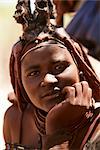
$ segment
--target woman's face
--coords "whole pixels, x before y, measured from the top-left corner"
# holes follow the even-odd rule
[[[33,104],[37,107],[47,112],[55,105],[60,102],[64,100],[64,96],[62,93],[63,88],[66,86],[72,86],[74,83],[79,82],[78,70],[70,54],[67,49],[63,46],[59,44],[43,44],[45,45],[41,44],[40,43],[41,47],[31,51],[24,57],[21,63],[21,73],[22,83],[26,92],[30,99]]]

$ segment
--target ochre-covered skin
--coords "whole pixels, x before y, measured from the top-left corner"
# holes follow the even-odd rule
[[[37,34],[31,38],[32,34],[29,32],[31,28],[27,28],[28,32],[24,30],[24,33],[19,42],[16,43],[13,47],[10,59],[10,73],[11,81],[14,91],[14,95],[12,94],[9,95],[9,99],[16,102],[6,111],[4,119],[4,127],[3,129],[5,141],[6,143],[10,143],[10,147],[15,146],[21,146],[25,148],[29,147],[32,149],[40,149],[45,150],[50,148],[54,148],[58,145],[59,149],[63,148],[68,149],[80,148],[82,141],[86,134],[88,129],[97,116],[98,114],[95,109],[93,105],[93,98],[98,101],[100,97],[99,90],[100,90],[99,85],[100,85],[96,75],[89,62],[87,56],[81,46],[66,35],[62,35],[61,32],[56,31],[56,27],[52,28],[46,24],[45,25],[47,30],[46,30],[41,33],[40,27]],[[96,91],[95,93],[94,88]],[[28,38],[25,37],[28,36]]]

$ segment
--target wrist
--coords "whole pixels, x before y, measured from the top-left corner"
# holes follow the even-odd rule
[[[58,145],[60,145],[65,142],[68,141],[69,141],[73,138],[72,137],[71,133],[65,131],[65,129],[61,129],[52,134],[43,136],[42,149],[44,150],[48,150],[48,149]]]
[[[77,123],[70,127],[70,131],[72,134],[72,138],[73,136],[72,140],[69,141],[69,144],[70,148],[79,148],[84,138],[91,123],[91,119],[93,115],[93,114],[91,110],[88,110],[81,118],[78,122],[77,120]],[[77,140],[78,139],[80,140]]]

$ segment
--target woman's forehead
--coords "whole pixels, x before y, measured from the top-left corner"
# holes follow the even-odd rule
[[[66,47],[60,43],[52,43],[51,40],[49,44],[49,42],[45,42],[41,43],[34,47],[34,43],[31,43],[31,44],[27,46],[26,51],[25,49],[24,53],[21,58],[21,61],[27,56],[32,53],[33,54],[35,55],[36,54],[42,51],[43,52],[47,53],[46,54],[50,52],[53,53],[59,53],[57,52],[61,53],[60,52],[62,53],[62,51],[66,51],[64,52],[69,53]]]
[[[34,43],[30,43],[27,47],[25,51],[29,51],[28,50],[33,48],[34,49],[38,49],[36,48],[43,47],[52,46],[61,47],[67,49],[64,45],[59,42],[58,42],[54,40],[50,40],[48,41],[47,41],[39,43],[35,46],[34,47]]]
[[[44,55],[54,54],[54,55],[58,54],[62,55],[64,52],[64,55],[68,54],[69,56],[70,54],[66,47],[63,45],[59,43],[53,43],[43,42],[45,43],[41,43],[34,47],[34,45],[32,48],[32,44],[30,47],[29,45],[29,50],[27,46],[27,50],[22,57],[21,60],[22,61],[25,57],[29,56],[33,55],[31,56],[36,56],[43,55],[44,52]]]
[[[26,69],[26,66],[33,65],[33,64],[36,65],[43,64],[47,65],[49,62],[49,64],[52,63],[50,64],[57,62],[65,61],[68,62],[72,62],[73,64],[73,60],[69,52],[66,48],[61,45],[55,44],[47,44],[46,46],[42,46],[37,48],[38,49],[33,50],[27,54],[24,58],[22,62],[24,65]]]

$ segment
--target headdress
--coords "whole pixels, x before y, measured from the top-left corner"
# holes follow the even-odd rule
[[[92,68],[87,56],[82,48],[82,46],[71,39],[67,34],[63,35],[58,31],[61,30],[51,23],[51,19],[54,18],[53,4],[52,4],[50,0],[36,0],[35,3],[35,9],[33,13],[32,13],[30,5],[30,0],[18,0],[18,4],[16,6],[16,10],[14,16],[14,17],[18,23],[22,24],[23,30],[23,34],[20,39],[13,47],[11,56],[10,61],[10,72],[11,80],[14,90],[15,93],[18,100],[18,103],[21,109],[23,110],[23,109],[29,102],[31,103],[23,87],[21,79],[21,58],[25,52],[27,45],[32,42],[35,46],[39,43],[44,42],[50,40],[55,40],[60,43],[66,46],[69,51],[71,54],[79,70],[83,72],[85,78],[88,82],[90,86],[93,90],[93,96],[96,100],[100,100],[100,83],[93,69]]]
[[[18,0],[18,4],[16,6],[16,10],[14,16],[15,20],[16,18],[17,23],[18,23],[22,24],[23,30],[23,36],[21,38],[25,40],[31,40],[36,38],[34,37],[37,37],[40,32],[49,32],[47,31],[53,27],[51,23],[50,24],[50,19],[54,19],[54,12],[53,5],[50,0],[36,0],[34,4],[35,4],[35,8],[34,12],[32,12],[31,7],[31,1],[29,0]]]

